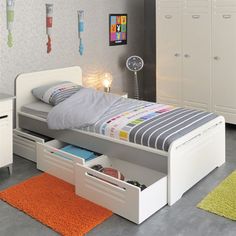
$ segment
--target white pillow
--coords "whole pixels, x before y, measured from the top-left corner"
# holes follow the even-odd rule
[[[66,81],[64,82],[60,82],[48,85],[41,86],[33,89],[32,92],[33,95],[40,100],[48,104],[55,106],[66,99],[73,95],[75,93],[79,91],[79,90],[83,87],[79,85],[71,82]]]

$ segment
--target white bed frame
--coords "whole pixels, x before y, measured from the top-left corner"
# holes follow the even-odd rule
[[[112,144],[113,147],[122,145],[124,148],[129,148],[138,154],[139,153],[146,152],[142,162],[148,163],[152,166],[155,166],[157,161],[161,160],[165,162],[167,167],[168,185],[168,204],[172,205],[181,198],[183,194],[203,178],[216,168],[225,163],[225,122],[224,118],[220,116],[196,129],[190,133],[175,141],[171,145],[168,152],[147,147],[110,138],[103,135],[95,134],[76,130],[77,133],[83,136],[87,139],[90,138],[98,142],[93,144],[95,147],[102,142],[104,146]],[[49,84],[53,82],[69,80],[78,84],[82,84],[82,72],[79,66],[74,67],[52,70],[19,75],[16,81],[16,115],[17,127],[19,127],[19,115],[27,116],[38,120],[44,122],[45,120],[20,112],[22,106],[36,101],[31,92],[32,89],[41,85]],[[156,158],[152,158],[155,154]],[[107,155],[109,153],[102,153]]]

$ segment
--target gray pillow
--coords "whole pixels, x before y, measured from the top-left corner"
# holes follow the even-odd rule
[[[60,82],[48,85],[41,86],[33,89],[32,92],[33,95],[40,100],[48,104],[55,106],[66,99],[73,95],[75,93],[79,91],[79,90],[83,87],[79,85],[68,81],[63,81],[65,82]]]

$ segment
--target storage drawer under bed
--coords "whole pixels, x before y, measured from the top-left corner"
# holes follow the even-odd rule
[[[74,169],[75,163],[80,163],[78,164],[83,165],[86,163],[84,159],[66,152],[61,150],[60,149],[68,145],[69,144],[56,140],[51,140],[51,141],[43,143],[38,143],[37,146],[37,168],[40,170],[50,174],[72,184],[75,184],[75,174]]]
[[[75,179],[76,189],[76,194],[100,205],[129,220],[139,224],[141,223],[157,211],[167,204],[167,175],[141,166],[117,159],[105,156],[101,156],[83,165],[76,163],[75,168],[76,175]],[[107,175],[90,168],[91,166],[99,164],[105,167],[111,167],[117,169],[125,176],[125,180],[123,181]],[[128,180],[134,180],[147,186],[142,192],[140,188],[125,182]]]
[[[44,137],[35,133],[22,129],[14,129],[13,134],[13,150],[14,154],[18,155],[32,161],[36,162],[37,158],[36,144],[39,143],[43,143],[49,139],[48,137]]]

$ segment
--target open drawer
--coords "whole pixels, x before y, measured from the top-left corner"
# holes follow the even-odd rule
[[[125,218],[138,224],[142,223],[145,220],[157,211],[167,204],[167,176],[164,174],[141,166],[117,159],[105,156],[101,156],[83,165],[76,163],[76,194],[102,206]],[[105,167],[111,167],[120,171],[125,177],[124,182],[115,178],[89,168],[93,166],[99,164]],[[142,192],[140,188],[125,182],[128,180],[134,180],[147,186]]]
[[[48,137],[44,137],[23,129],[14,129],[13,134],[13,150],[14,154],[25,158],[32,161],[36,162],[37,157],[36,148],[36,143],[43,143],[48,140]]]
[[[66,152],[61,150],[59,150],[69,144],[56,140],[51,140],[51,141],[43,143],[38,143],[37,146],[37,168],[42,171],[46,172],[63,180],[72,184],[74,184],[75,177],[74,169],[75,163],[80,163],[78,164],[83,165],[86,163],[84,159]]]

